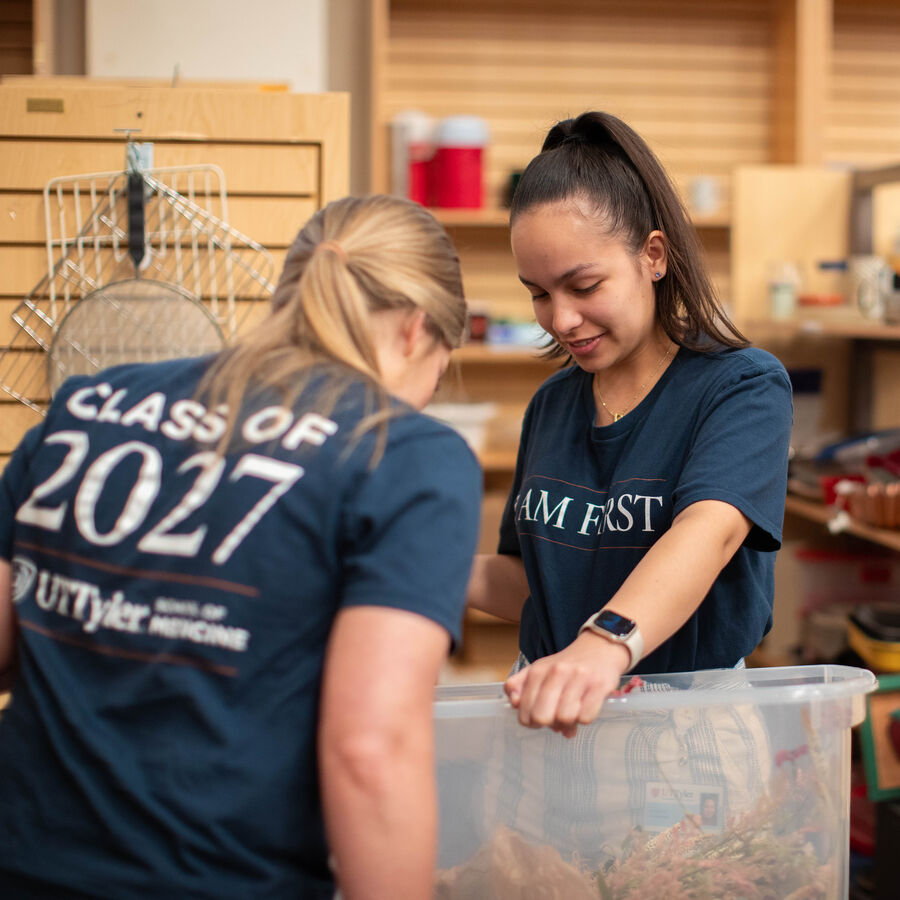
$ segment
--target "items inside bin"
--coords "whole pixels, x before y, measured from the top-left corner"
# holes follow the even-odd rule
[[[827,898],[844,895],[848,873],[848,820],[843,771],[849,768],[848,730],[861,713],[848,698],[804,704],[750,703],[738,692],[732,705],[685,705],[685,692],[652,683],[645,687],[660,694],[659,705],[634,709],[605,709],[600,718],[569,741],[551,732],[518,727],[514,714],[437,719],[441,821],[440,858],[435,897],[444,900],[468,898],[608,898],[618,900],[646,897],[649,883],[666,898],[749,896]],[[796,687],[787,679],[771,688],[789,698]]]

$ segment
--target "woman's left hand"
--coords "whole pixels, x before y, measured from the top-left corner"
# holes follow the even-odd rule
[[[531,728],[548,727],[570,739],[575,736],[578,724],[588,724],[596,718],[606,697],[619,687],[620,680],[630,664],[629,649],[586,631],[560,652],[537,660],[508,679],[505,684],[505,690],[512,706],[517,709],[519,723]]]

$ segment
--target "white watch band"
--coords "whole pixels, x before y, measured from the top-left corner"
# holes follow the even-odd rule
[[[596,619],[599,613],[594,613],[581,627],[579,633],[588,630],[612,642],[623,645],[629,650],[630,660],[626,673],[632,670],[643,656],[643,638],[636,624],[627,635],[619,635],[596,623]]]

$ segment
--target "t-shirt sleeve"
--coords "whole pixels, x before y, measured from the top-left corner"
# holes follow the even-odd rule
[[[26,486],[29,463],[43,438],[45,423],[35,426],[27,432],[10,459],[0,477],[0,558],[11,561],[15,513],[25,499],[24,490]]]
[[[359,488],[349,500],[344,519],[342,606],[375,605],[416,612],[438,623],[449,632],[454,642],[460,640],[466,590],[478,538],[483,476],[478,462],[459,434],[442,428],[392,444],[374,469],[366,473]]]
[[[781,543],[787,480],[788,455],[792,420],[792,398],[789,377],[779,362],[767,354],[768,361],[744,363],[740,370],[718,383],[710,395],[703,399],[697,429],[673,497],[675,516],[692,503],[709,499],[727,502],[741,511],[754,524],[745,544],[752,549],[763,551],[777,550]]]

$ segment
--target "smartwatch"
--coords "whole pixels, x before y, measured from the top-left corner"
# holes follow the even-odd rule
[[[579,634],[587,630],[599,635],[615,643],[623,644],[628,650],[630,654],[630,663],[627,671],[631,671],[640,660],[643,654],[643,639],[636,623],[633,620],[605,608],[589,617],[579,630]]]

